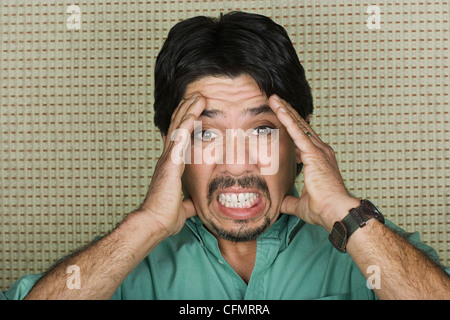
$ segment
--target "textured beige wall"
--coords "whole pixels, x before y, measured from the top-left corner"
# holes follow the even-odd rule
[[[133,1],[77,0],[67,1],[1,0],[0,8],[0,289],[7,289],[20,275],[43,271],[59,258],[120,222],[123,216],[137,207],[144,198],[162,143],[152,121],[153,72],[155,59],[170,28],[178,21],[196,15],[218,16],[222,12],[241,10],[265,14],[286,27],[296,47],[313,90],[316,108],[312,124],[323,139],[335,148],[343,175],[351,192],[358,196],[369,198],[393,221],[409,231],[420,231],[424,241],[437,250],[444,264],[450,265],[450,219],[449,50],[449,4],[445,1],[231,1]],[[378,5],[381,17],[380,29],[368,29],[368,5]]]

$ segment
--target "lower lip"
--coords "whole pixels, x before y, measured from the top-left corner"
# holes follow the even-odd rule
[[[228,218],[235,220],[247,220],[255,217],[262,213],[262,211],[264,208],[264,202],[263,197],[259,196],[256,203],[252,207],[248,208],[229,208],[221,205],[217,199],[216,200],[217,205],[221,213]]]

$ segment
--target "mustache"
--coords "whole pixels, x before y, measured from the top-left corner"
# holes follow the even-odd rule
[[[235,178],[228,176],[223,176],[215,178],[208,183],[208,203],[210,204],[213,199],[213,196],[216,191],[220,189],[231,188],[229,187],[237,186],[243,188],[252,188],[260,190],[270,201],[270,196],[268,187],[264,179],[260,176],[250,175],[252,176],[247,176],[240,178]]]

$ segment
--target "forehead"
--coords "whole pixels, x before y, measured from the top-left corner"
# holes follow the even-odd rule
[[[213,104],[216,107],[224,106],[225,107],[240,105],[243,107],[248,107],[248,104],[255,104],[267,101],[266,95],[262,92],[254,79],[248,75],[242,75],[236,78],[222,77],[208,77],[202,78],[188,85],[186,91],[184,98],[190,97],[193,93],[198,92],[207,99],[207,103],[206,110]]]

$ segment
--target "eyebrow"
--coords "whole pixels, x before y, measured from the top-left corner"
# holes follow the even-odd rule
[[[265,104],[258,107],[247,108],[243,110],[242,115],[247,116],[256,116],[262,114],[272,115],[276,115],[269,105]],[[204,116],[207,117],[212,118],[220,116],[221,117],[225,117],[225,115],[223,111],[215,109],[211,109],[213,110],[205,110],[201,113],[200,117]]]
[[[269,105],[265,104],[258,107],[250,108],[246,108],[243,112],[244,115],[251,116],[256,116],[261,114],[270,115],[276,115],[275,113]]]
[[[224,117],[224,113],[220,110],[214,109],[210,110],[203,110],[199,117],[205,116],[206,117],[213,118],[218,116],[223,117]]]

